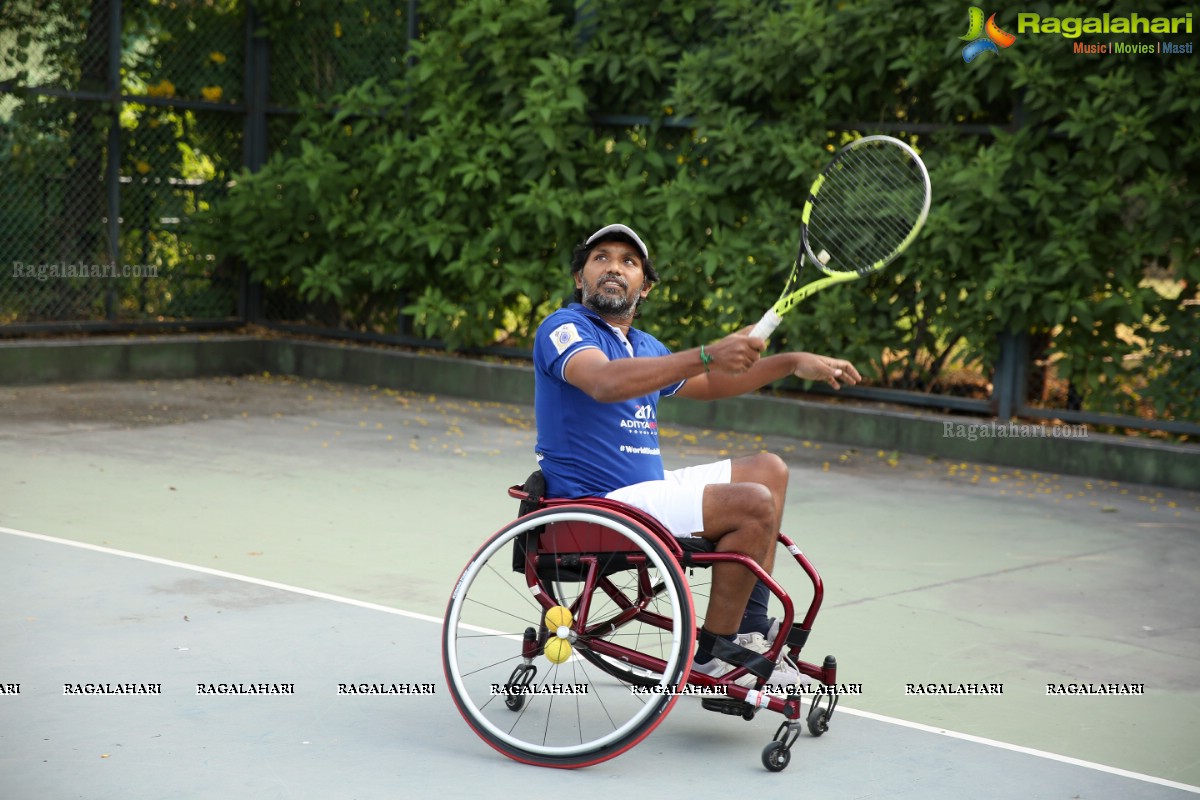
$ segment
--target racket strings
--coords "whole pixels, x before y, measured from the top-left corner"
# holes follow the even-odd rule
[[[815,253],[825,249],[830,255],[830,268],[842,271],[868,271],[887,262],[912,233],[923,215],[926,200],[927,186],[922,170],[904,150],[892,145],[860,147],[850,151],[829,170],[814,200],[810,215],[808,232],[810,249]]]
[[[907,153],[892,145],[879,145],[868,147],[861,147],[848,153],[840,165],[842,174],[854,177],[862,176],[871,179],[877,184],[888,184],[891,188],[905,193],[915,190],[919,201],[924,196],[924,181],[919,166]],[[887,158],[881,158],[879,154],[887,152]]]
[[[823,234],[837,249],[843,268],[856,268],[869,265],[880,257],[885,257],[899,246],[911,232],[920,214],[920,202],[912,203],[913,210],[907,211],[898,208],[894,197],[886,201],[879,197],[880,187],[867,184],[857,184],[840,193],[832,193],[823,198],[810,224],[812,230]]]
[[[833,193],[855,198],[882,209],[885,205],[883,198],[906,192],[909,187],[917,186],[910,180],[915,176],[919,181],[921,177],[910,172],[902,175],[903,166],[894,162],[883,162],[865,151],[859,159],[848,158],[839,164],[826,179]],[[849,156],[858,154],[853,152]]]
[[[923,185],[913,183],[906,186],[894,181],[881,180],[884,176],[880,173],[860,176],[850,175],[829,183],[829,195],[824,189],[814,210],[818,219],[827,217],[841,225],[854,225],[897,234],[901,241],[919,217],[924,199]]]
[[[836,268],[846,271],[872,266],[892,253],[907,236],[913,227],[896,220],[890,220],[877,216],[865,223],[860,216],[850,217],[834,213],[825,215],[829,219],[818,219],[816,224],[809,230],[821,230],[821,234],[810,233],[810,240],[831,254],[831,262]]]

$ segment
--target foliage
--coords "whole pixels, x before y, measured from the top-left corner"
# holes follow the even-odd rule
[[[393,0],[254,0],[253,5],[259,35],[270,42],[270,91],[272,104],[291,108],[309,98],[312,103],[327,104],[335,93],[346,91],[369,77],[384,81],[403,76],[407,58],[406,48],[408,3]],[[418,3],[417,25],[437,25],[440,18],[435,2]]]
[[[612,0],[583,2],[466,0],[421,6],[421,34],[410,50],[394,46],[378,77],[308,101],[291,138],[300,143],[239,183],[209,217],[214,243],[245,260],[267,286],[339,305],[348,325],[394,331],[403,307],[419,333],[461,346],[528,341],[539,318],[569,292],[568,252],[580,235],[606,222],[623,220],[644,232],[664,279],[648,303],[643,324],[675,347],[696,344],[751,322],[773,301],[782,271],[791,264],[804,190],[831,151],[851,136],[882,131],[904,136],[922,151],[931,170],[936,200],[927,228],[908,255],[879,277],[819,294],[784,324],[772,344],[843,353],[861,364],[874,384],[944,391],[951,366],[993,370],[999,334],[1011,329],[1033,335],[1038,368],[1084,398],[1089,409],[1195,418],[1198,385],[1194,368],[1200,265],[1195,215],[1198,140],[1189,133],[1200,106],[1195,56],[1082,55],[1057,34],[1022,34],[1013,47],[966,64],[960,55],[967,14],[960,2],[855,3],[667,0],[655,7]],[[271,0],[261,10],[275,36],[316,19],[337,23],[338,39],[380,35],[381,16],[353,13],[359,5]],[[1111,1],[1086,5],[1033,3],[1021,10],[1059,16],[1127,15]],[[1178,13],[1163,2],[1148,2],[1137,10],[1143,18]],[[1015,15],[999,14],[1000,27],[1016,30]],[[1144,41],[1146,35],[1111,36],[1110,41]]]

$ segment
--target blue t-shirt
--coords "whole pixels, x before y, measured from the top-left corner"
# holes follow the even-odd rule
[[[632,328],[627,337],[590,310],[577,303],[551,313],[538,328],[533,349],[535,370],[535,407],[538,433],[537,458],[546,481],[547,497],[597,496],[646,480],[660,480],[665,476],[658,443],[657,406],[659,397],[672,395],[682,387],[683,381],[639,398],[603,404],[567,382],[563,375],[568,360],[583,349],[600,349],[611,361],[622,358],[669,355],[670,351],[653,336]]]

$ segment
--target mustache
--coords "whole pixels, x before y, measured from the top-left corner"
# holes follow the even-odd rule
[[[608,273],[597,279],[594,285],[598,288],[605,283],[611,280],[615,282],[623,289],[628,289],[628,283],[621,275],[614,273]]]

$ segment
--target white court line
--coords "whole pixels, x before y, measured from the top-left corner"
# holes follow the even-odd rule
[[[1195,786],[1071,757],[1018,745],[886,716],[870,712],[844,707],[839,703],[837,707],[838,712],[844,711],[849,714],[948,737],[985,745],[1100,771],[1119,776],[1138,780],[1193,793],[1200,794],[1200,786]]]
[[[267,580],[132,552],[0,526],[1,533],[108,554],[233,580],[367,609],[442,625],[442,618]],[[1200,787],[1054,753],[869,712],[846,707],[839,703],[837,710],[852,715],[943,736],[1007,750],[1193,793],[1200,794]]]
[[[358,607],[440,624],[443,618],[403,610],[309,589],[205,567],[122,550],[44,535],[0,526],[0,532],[42,541],[69,546],[106,554],[119,556],[164,566],[172,567],[290,592]]]

